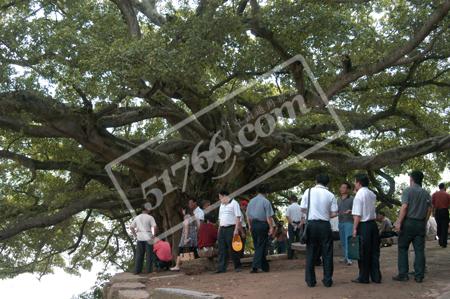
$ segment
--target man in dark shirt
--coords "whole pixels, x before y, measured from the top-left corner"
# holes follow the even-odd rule
[[[446,188],[443,182],[439,186],[439,191],[435,192],[432,196],[432,203],[434,210],[434,215],[436,220],[437,226],[437,235],[439,239],[439,244],[442,248],[446,248],[447,246],[449,219],[450,196],[446,191]]]
[[[400,281],[405,281],[409,280],[408,274],[409,270],[408,251],[411,241],[413,244],[415,254],[414,269],[415,281],[419,283],[423,281],[425,269],[425,252],[424,254],[426,226],[427,221],[431,213],[431,197],[429,193],[421,187],[424,175],[421,171],[415,170],[410,173],[410,186],[403,191],[401,199],[402,203],[398,220],[395,228],[399,232],[398,243],[398,275],[393,277],[393,280]]]

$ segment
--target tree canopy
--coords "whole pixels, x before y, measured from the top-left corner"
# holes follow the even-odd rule
[[[413,168],[423,169],[428,183],[436,184],[450,157],[449,114],[450,110],[449,17],[450,1],[388,0],[266,0],[200,0],[196,1],[116,0],[0,0],[0,218],[0,277],[11,277],[26,272],[45,274],[57,266],[73,272],[90,266],[95,259],[126,268],[132,256],[133,243],[125,229],[131,216],[105,170],[105,165],[156,136],[164,137],[111,169],[134,207],[139,207],[145,200],[140,190],[142,182],[161,173],[192,153],[201,141],[201,150],[207,149],[215,133],[221,132],[219,139],[236,143],[243,124],[254,123],[258,116],[269,111],[270,103],[301,95],[310,112],[292,117],[282,112],[273,133],[231,155],[236,158],[215,164],[202,173],[189,166],[185,185],[183,175],[171,177],[175,189],[153,212],[162,231],[179,222],[178,208],[188,196],[215,201],[217,191],[222,188],[232,189],[244,185],[334,134],[339,130],[301,63],[293,63],[221,105],[166,136],[168,129],[299,53],[305,58],[346,130],[346,134],[309,155],[303,160],[264,181],[270,192],[280,192],[309,184],[319,172],[328,172],[334,185],[348,178],[356,171],[367,171],[381,205],[396,205],[394,177]],[[229,174],[218,179],[231,165]]]

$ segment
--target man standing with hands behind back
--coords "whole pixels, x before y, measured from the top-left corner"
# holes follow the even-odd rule
[[[408,274],[409,270],[408,252],[410,244],[412,241],[415,254],[414,269],[415,281],[419,283],[423,281],[425,269],[425,255],[424,251],[425,247],[426,224],[431,213],[431,196],[426,190],[422,188],[422,183],[424,175],[421,171],[415,170],[410,173],[410,186],[403,191],[401,198],[402,204],[397,222],[395,228],[399,232],[398,243],[398,275],[393,277],[393,280],[400,281],[405,281],[409,280]]]
[[[381,276],[379,259],[380,257],[379,233],[377,225],[375,221],[376,217],[376,195],[372,191],[368,189],[369,179],[366,174],[360,173],[355,176],[355,189],[357,192],[354,198],[352,212],[354,220],[353,237],[360,236],[361,247],[360,258],[358,262],[359,272],[359,277],[351,281],[353,282],[358,283],[370,283],[369,278],[375,283],[381,283]]]
[[[251,199],[247,207],[247,216],[249,228],[252,235],[255,251],[253,260],[251,273],[257,273],[260,269],[265,272],[269,272],[269,265],[266,258],[268,247],[268,238],[273,232],[273,221],[272,217],[274,214],[271,203],[266,197],[267,190],[265,186],[260,186],[257,195]]]
[[[292,243],[299,242],[300,238],[300,229],[304,216],[300,206],[298,203],[298,198],[294,195],[290,195],[289,200],[290,204],[287,209],[285,215],[288,222],[288,259],[293,259],[293,251],[291,247]]]
[[[145,203],[143,209],[142,213],[134,218],[130,226],[131,231],[133,235],[137,238],[136,253],[135,258],[135,269],[134,274],[140,274],[142,271],[144,259],[144,255],[146,255],[147,273],[151,273],[153,270],[153,246],[148,242],[153,241],[156,231],[156,223],[153,217],[149,214],[153,206],[149,203]]]

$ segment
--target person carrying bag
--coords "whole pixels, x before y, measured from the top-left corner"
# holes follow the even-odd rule
[[[316,178],[317,185],[309,189],[303,194],[301,206],[302,210],[307,214],[307,219],[303,233],[302,232],[301,242],[306,244],[306,256],[305,281],[310,288],[316,286],[315,266],[317,255],[320,251],[323,260],[324,276],[322,282],[325,287],[331,287],[333,282],[332,280],[333,270],[333,244],[332,231],[330,221],[330,217],[336,217],[338,209],[337,205],[337,201],[334,195],[328,190],[327,186],[329,182],[329,177],[325,174],[319,174]]]

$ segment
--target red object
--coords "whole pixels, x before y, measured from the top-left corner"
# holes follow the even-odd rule
[[[432,196],[432,204],[434,208],[441,209],[448,209],[450,205],[450,194],[445,191],[436,191]]]
[[[200,226],[198,234],[198,248],[200,249],[204,247],[210,247],[214,246],[217,240],[217,233],[218,231],[216,226],[210,223],[202,223]]]
[[[171,247],[169,243],[165,241],[160,240],[153,245],[153,250],[156,255],[160,261],[162,261],[166,262],[167,261],[171,261],[172,259]]]
[[[243,207],[247,207],[249,202],[248,200],[244,199],[240,201],[240,206]]]

